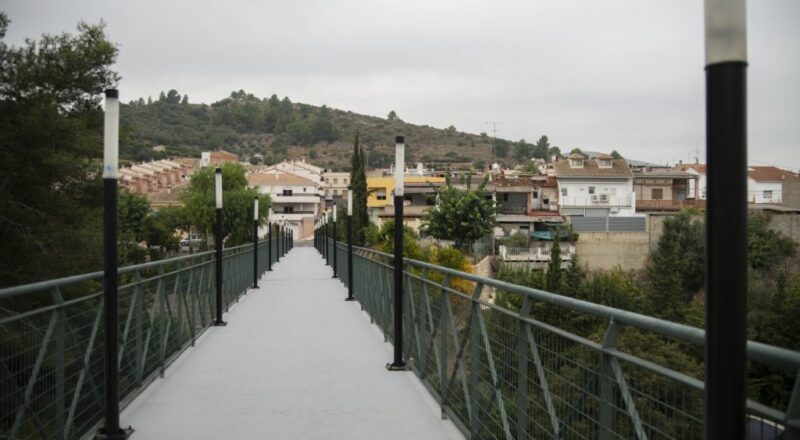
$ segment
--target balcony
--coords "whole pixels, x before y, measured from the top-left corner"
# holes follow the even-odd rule
[[[589,196],[567,197],[560,197],[560,203],[562,208],[577,207],[632,207],[632,197],[620,197],[603,194],[594,194]]]
[[[705,209],[706,205],[706,200],[698,200],[692,199],[690,200],[636,200],[636,207],[637,211],[675,211],[683,209],[683,208],[692,207],[700,209]]]

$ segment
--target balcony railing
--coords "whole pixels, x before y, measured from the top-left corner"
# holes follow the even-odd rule
[[[706,205],[706,200],[698,200],[692,199],[690,200],[637,200],[636,205],[637,211],[646,210],[680,210],[689,207],[694,207],[700,209],[705,209]]]
[[[631,197],[619,197],[607,195],[595,194],[596,195],[573,197],[560,197],[560,204],[562,208],[577,207],[628,207],[632,206],[631,201],[632,201]]]
[[[701,372],[679,369],[656,353],[630,349],[621,343],[622,335],[651,341],[655,345],[675,346],[686,353],[702,353],[705,345],[705,330],[635,313],[409,259],[404,259],[404,358],[442,408],[442,417],[449,417],[468,438],[491,439],[703,439],[704,385]],[[353,260],[355,297],[389,341],[393,339],[393,255],[357,247]],[[787,439],[796,439],[800,433],[796,410],[800,397],[800,379],[781,402],[746,401],[747,420],[729,422],[747,424],[751,439],[772,439],[781,431]],[[796,378],[800,369],[800,352],[751,341],[747,343],[747,358],[754,367]],[[547,313],[605,325],[605,335],[573,333],[546,323]],[[481,295],[487,287],[510,295],[508,308],[494,303]],[[347,273],[347,247],[340,243],[337,249],[339,274]],[[326,245],[331,253],[334,244],[329,240]]]
[[[522,248],[506,247],[504,244],[499,247],[500,258],[505,261],[536,262],[549,262],[551,259],[551,243],[545,243],[540,245],[534,245],[530,247]],[[560,257],[562,261],[566,262],[570,261],[575,253],[575,245],[567,243],[561,243],[559,246],[561,252]]]

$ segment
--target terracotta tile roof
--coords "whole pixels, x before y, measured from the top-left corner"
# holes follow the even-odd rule
[[[764,182],[800,181],[800,176],[789,171],[772,166],[751,166],[748,172],[748,177],[756,181]]]
[[[612,167],[608,168],[600,168],[595,160],[584,160],[581,168],[575,168],[571,167],[569,161],[558,161],[553,163],[555,174],[557,178],[570,177],[589,177],[612,178],[634,178],[633,173],[625,160],[612,160]]]
[[[290,173],[282,172],[272,172],[265,174],[251,174],[247,176],[248,183],[253,186],[313,186],[316,184],[310,180]]]
[[[697,163],[693,164],[689,163],[691,164],[682,164],[675,167],[674,169],[678,171],[686,171],[690,169],[692,169],[702,174],[706,174],[706,165]]]
[[[581,154],[576,152],[571,154],[566,158],[571,159],[582,159],[586,158]]]

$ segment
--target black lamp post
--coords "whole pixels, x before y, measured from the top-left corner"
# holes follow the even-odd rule
[[[347,272],[347,282],[348,294],[347,301],[352,301],[355,299],[353,296],[353,235],[352,214],[353,208],[352,187],[348,187],[347,216],[347,237],[348,243]]]
[[[215,173],[215,187],[216,209],[215,253],[216,257],[216,317],[213,326],[224,326],[228,324],[222,319],[223,311],[223,217],[222,170],[218,166]]]
[[[333,278],[337,278],[337,264],[338,260],[337,253],[338,255],[337,248],[337,205],[334,201],[333,206],[333,267]]]
[[[747,63],[746,0],[705,0],[706,110],[707,161],[708,167],[708,200],[706,214],[706,263],[707,277],[705,393],[705,439],[744,439],[746,434],[746,356],[747,214],[746,71]]]
[[[258,231],[259,209],[259,199],[256,195],[254,199],[253,232],[253,288],[258,288]]]
[[[117,192],[119,172],[118,167],[119,133],[119,95],[117,89],[107,89],[105,93],[104,132],[103,194],[104,200],[104,348],[105,396],[105,418],[104,425],[96,435],[96,439],[122,440],[127,438],[133,430],[129,427],[126,431],[120,428],[118,351],[119,337],[118,310],[117,213]]]
[[[395,210],[394,259],[394,358],[392,363],[386,366],[390,371],[405,370],[406,366],[403,359],[403,214],[404,192],[404,148],[404,136],[396,136],[394,206]]]
[[[267,270],[272,272],[273,248],[273,244],[272,239],[273,235],[272,230],[272,224],[271,220],[272,214],[272,208],[269,208],[267,219],[268,231],[268,266]]]

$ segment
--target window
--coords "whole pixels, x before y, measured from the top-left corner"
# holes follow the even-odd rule
[[[573,168],[582,168],[583,166],[583,159],[570,159],[570,166]]]
[[[377,193],[376,191],[376,196],[377,200],[386,200],[386,192],[384,191],[378,191]]]
[[[283,189],[282,195],[285,196],[292,196],[292,192],[294,192],[290,189]]]
[[[568,189],[566,188],[562,188],[561,191],[561,196],[566,197],[568,194]]]
[[[333,183],[334,185],[338,184],[338,178],[333,178]]]
[[[612,166],[612,161],[608,159],[600,159],[598,165],[602,168],[611,168]]]
[[[595,187],[593,186],[589,186],[588,189],[588,193],[591,194],[595,194]]]
[[[771,199],[773,195],[773,191],[771,190],[764,190],[763,193],[763,198],[766,199]]]
[[[348,184],[348,178],[344,178],[343,180],[343,184],[346,185]]]
[[[506,201],[507,202],[509,198],[509,194],[508,193],[504,193],[503,196],[503,201]]]
[[[303,187],[303,191],[304,193],[308,190],[307,189],[306,187]]]
[[[333,193],[335,194],[333,195],[338,195],[340,194],[340,190],[338,189],[334,189]]]
[[[292,213],[293,211],[293,206],[284,206],[283,208],[283,212],[286,213]]]
[[[534,190],[533,193],[532,197],[535,199],[539,198],[538,191]]]
[[[663,189],[659,188],[653,188],[652,191],[651,195],[653,200],[659,200],[663,199]]]

